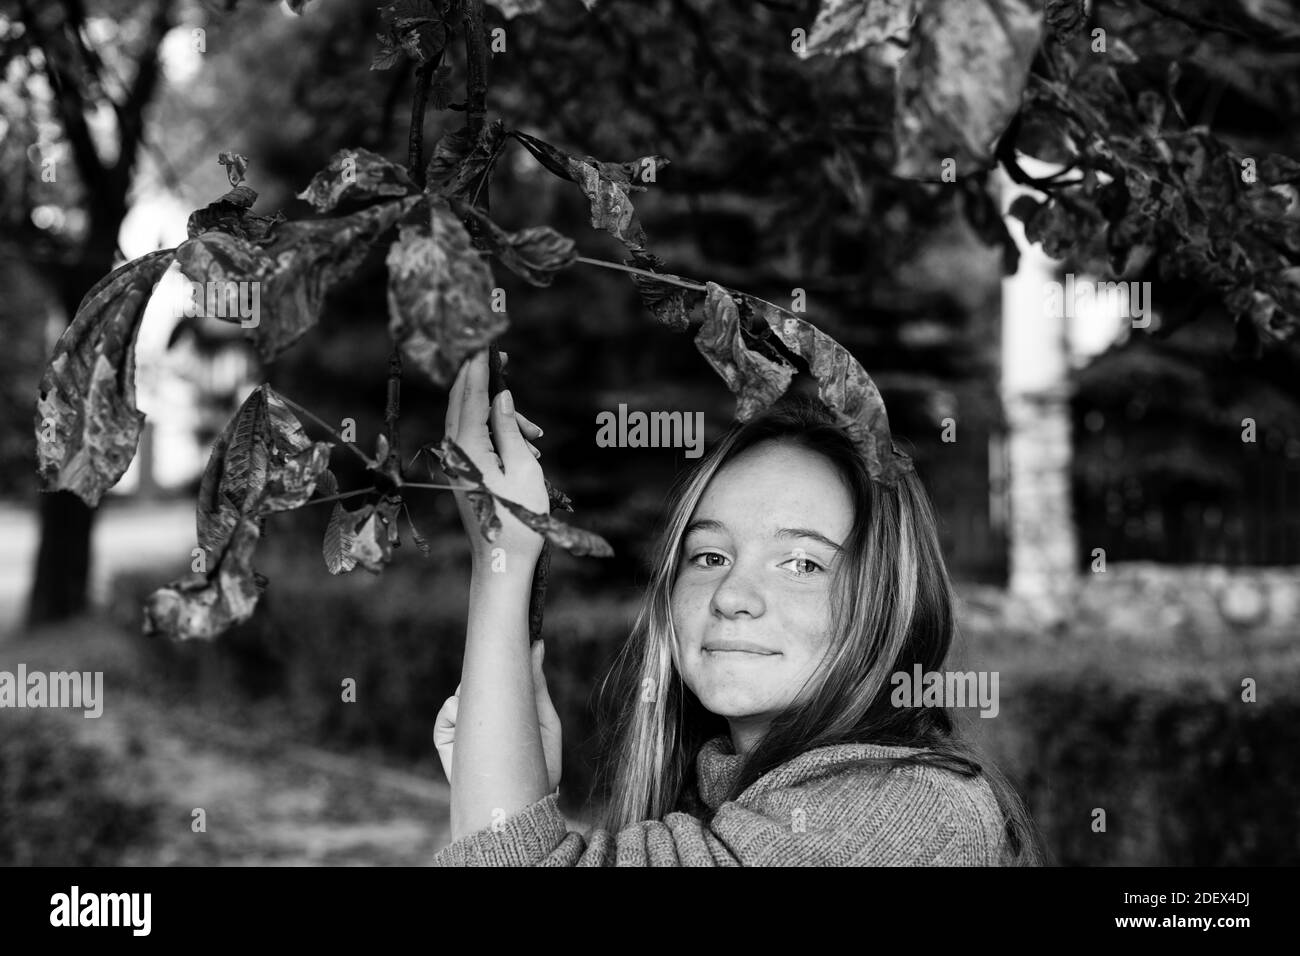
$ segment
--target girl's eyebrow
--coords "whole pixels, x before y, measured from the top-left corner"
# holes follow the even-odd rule
[[[689,523],[682,535],[684,538],[696,532],[706,531],[717,532],[725,532],[725,527],[721,522],[713,519],[698,519]]]
[[[806,538],[819,542],[837,553],[842,551],[842,547],[815,530],[804,528],[781,528],[776,533],[776,537],[781,539],[798,538]],[[719,521],[712,519],[698,519],[691,522],[684,531],[683,539],[696,532],[725,532],[725,526]]]
[[[776,533],[777,538],[807,538],[818,542],[838,553],[843,550],[840,546],[825,536],[813,530],[804,528],[781,528]]]

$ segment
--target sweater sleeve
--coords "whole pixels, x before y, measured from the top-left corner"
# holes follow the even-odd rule
[[[586,837],[568,830],[553,793],[506,818],[498,829],[486,828],[458,839],[434,856],[434,866],[765,866],[997,865],[1003,819],[987,783],[937,768],[909,766],[881,772],[854,768],[833,776],[751,795],[722,805],[709,823],[683,812],[671,812],[662,820],[641,821],[614,834],[599,828]]]

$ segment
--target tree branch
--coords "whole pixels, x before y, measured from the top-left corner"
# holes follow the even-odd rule
[[[138,148],[144,141],[144,112],[155,94],[161,74],[159,51],[161,44],[171,25],[173,0],[159,0],[146,29],[141,53],[137,62],[137,71],[124,101],[118,110],[120,142],[119,157],[111,172],[114,190],[119,190],[124,198],[129,188]]]
[[[466,90],[466,127],[471,144],[477,142],[486,117],[487,70],[488,58],[484,35],[483,0],[466,0],[464,21],[467,69]],[[551,546],[547,540],[543,545],[533,576],[529,606],[529,635],[530,643],[540,639],[545,595],[548,580]],[[489,345],[489,400],[506,387],[499,349],[495,342]],[[490,161],[484,170],[484,177],[472,200],[472,204],[485,213],[489,211],[490,199],[487,178],[492,168]]]
[[[444,51],[440,50],[436,56],[416,68],[408,137],[408,171],[414,182],[422,188],[425,184],[425,170],[423,160],[423,132],[428,96],[432,79],[442,60]],[[400,393],[403,364],[400,344],[394,343],[389,355],[386,403],[384,418],[384,433],[388,443],[388,455],[381,467],[400,488],[403,477],[400,447]]]
[[[687,280],[672,274],[653,272],[608,261],[581,256],[576,256],[575,261],[582,263],[644,276],[671,285],[697,291],[707,291],[707,286]]]
[[[408,171],[414,182],[422,188],[425,184],[425,173],[422,150],[424,121],[427,101],[432,78],[442,60],[442,51],[433,60],[416,66],[408,140]]]
[[[58,115],[70,145],[78,175],[91,196],[99,196],[107,190],[107,171],[94,145],[85,117],[85,103],[75,78],[66,70],[62,53],[43,29],[28,0],[22,0],[21,9],[23,22],[33,47],[41,52],[44,71],[53,89],[58,106]],[[76,34],[80,29],[80,23],[72,23],[67,26]]]

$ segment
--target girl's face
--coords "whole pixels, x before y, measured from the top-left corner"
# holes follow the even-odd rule
[[[852,496],[834,466],[821,455],[787,444],[767,441],[738,455],[715,474],[698,504],[683,538],[679,569],[672,593],[672,611],[678,658],[684,682],[710,712],[728,718],[736,751],[743,754],[762,735],[773,716],[798,699],[804,683],[826,653],[830,637],[830,571],[853,524]]]

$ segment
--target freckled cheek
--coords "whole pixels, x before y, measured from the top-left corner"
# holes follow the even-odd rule
[[[792,638],[791,655],[802,659],[820,659],[829,643],[831,622],[829,603],[825,595],[805,594],[791,594],[776,603],[783,630]]]
[[[696,589],[678,585],[673,590],[670,605],[673,623],[679,644],[689,644],[693,638],[698,638],[700,630],[700,623],[707,611],[707,595],[703,595]]]
[[[712,588],[699,584],[679,583],[673,590],[671,600],[671,606],[675,615],[699,615],[707,612],[713,592]]]

